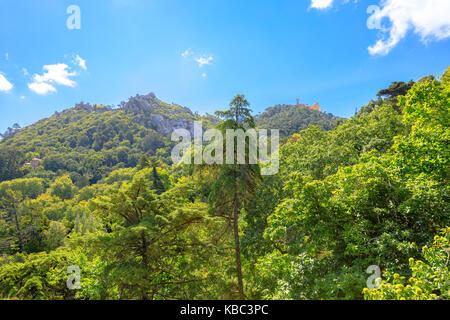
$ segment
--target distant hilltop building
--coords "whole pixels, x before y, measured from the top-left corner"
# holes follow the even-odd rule
[[[37,158],[33,158],[31,161],[24,164],[26,166],[30,166],[34,168],[35,169],[39,167],[42,160]]]
[[[323,112],[320,109],[319,103],[316,103],[316,104],[312,106],[304,104],[300,104],[299,99],[297,99],[296,105],[299,107],[303,107],[308,108],[312,110],[318,111],[319,112]]]

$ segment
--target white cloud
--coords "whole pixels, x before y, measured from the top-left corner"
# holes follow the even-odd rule
[[[311,8],[320,9],[325,9],[332,6],[332,4],[334,0],[311,0]]]
[[[9,82],[5,77],[5,76],[0,73],[0,92],[9,92],[13,87],[12,83]]]
[[[28,70],[26,68],[22,68],[22,71],[25,76],[28,76],[29,74]]]
[[[69,72],[68,70],[70,69],[68,65],[60,63],[60,64],[49,65],[45,65],[43,68],[45,72],[43,75],[39,75],[35,74],[33,78],[35,82],[28,84],[29,89],[33,91],[38,94],[46,94],[50,92],[56,92],[56,88],[52,84],[62,85],[63,86],[74,87],[76,84],[76,82],[69,78],[77,75],[77,72]]]
[[[82,58],[78,55],[76,55],[74,63],[83,69],[83,70],[87,70],[86,61],[86,60]]]
[[[199,67],[203,67],[205,65],[210,65],[212,63],[213,59],[213,57],[211,56],[207,57],[201,57],[197,59],[194,60],[199,64]]]
[[[65,86],[74,87],[77,83],[69,78],[78,74],[75,72],[68,72],[69,66],[65,64],[59,63],[61,64],[50,65],[46,65],[42,68],[46,71],[42,76],[40,75],[35,75],[34,78],[35,82],[40,82],[38,83],[45,82],[54,83]]]
[[[372,46],[368,48],[370,55],[386,55],[405,37],[408,31],[412,29],[415,33],[419,35],[424,43],[431,40],[441,40],[450,37],[450,0],[382,0],[380,10],[376,10],[369,19],[371,19],[373,24],[380,24],[385,19],[390,20],[390,26],[381,29],[382,34],[380,39]]]
[[[23,100],[27,97],[24,96],[20,96],[20,99]]]
[[[38,82],[34,82],[29,84],[28,85],[29,89],[34,92],[40,95],[44,95],[50,92],[56,92],[56,88],[49,84],[44,82],[40,83]]]
[[[6,53],[5,56],[5,58],[8,62],[9,58],[9,53]]]
[[[181,55],[184,57],[187,57],[195,53],[190,49],[192,48],[188,48],[188,49],[184,51]]]
[[[183,57],[187,60],[192,61],[194,61],[199,64],[197,65],[201,68],[206,65],[211,65],[213,61],[213,57],[210,55],[206,55],[198,56],[198,58],[190,57],[194,55],[194,50],[193,52],[191,48],[186,49],[181,55]],[[206,73],[203,73],[200,75],[204,78],[208,77]]]

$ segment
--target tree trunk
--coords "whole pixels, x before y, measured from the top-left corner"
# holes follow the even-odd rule
[[[148,260],[147,253],[148,245],[144,230],[143,232],[142,230],[141,235],[142,244],[141,249],[141,254],[143,261],[143,263],[147,269],[148,265]],[[142,289],[141,300],[149,300],[149,297],[147,293],[145,288]],[[154,294],[152,291],[152,298]]]
[[[17,231],[17,235],[18,239],[20,252],[23,252],[23,248],[22,233],[18,219],[17,210],[15,204],[12,210],[13,210],[14,217],[15,219],[15,223]]]
[[[143,262],[146,267],[148,266],[147,251],[148,246],[146,238],[144,231],[142,231],[141,234],[142,245],[141,248],[141,255],[143,259]]]
[[[236,193],[234,197],[233,218],[233,224],[235,243],[236,267],[237,271],[238,283],[239,296],[240,300],[244,300],[245,299],[243,287],[243,282],[241,265],[240,254],[239,232],[238,221],[239,217],[239,213],[237,199],[237,195]]]

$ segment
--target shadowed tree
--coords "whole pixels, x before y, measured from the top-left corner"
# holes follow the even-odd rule
[[[17,239],[19,247],[19,252],[22,252],[24,248],[24,243],[22,235],[21,225],[19,216],[18,211],[19,211],[18,207],[19,207],[21,201],[23,201],[22,193],[20,191],[6,190],[4,195],[0,199],[0,209],[6,210],[8,218],[12,219],[15,226]]]

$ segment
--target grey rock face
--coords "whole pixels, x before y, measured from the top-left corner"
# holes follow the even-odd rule
[[[150,116],[151,127],[156,131],[163,134],[171,134],[174,130],[179,129],[185,129],[189,131],[193,136],[194,132],[194,125],[193,121],[182,119],[172,119],[165,117],[161,115]]]
[[[146,95],[137,95],[129,99],[128,102],[124,103],[121,108],[125,112],[134,114],[134,121],[148,128],[150,128],[162,134],[170,134],[177,129],[185,129],[190,131],[192,136],[193,134],[194,123],[192,111],[188,108],[173,104],[171,105],[177,108],[170,110],[161,105],[161,101],[157,99],[154,93],[151,93]],[[166,114],[161,114],[162,110]]]
[[[153,105],[160,106],[160,102],[159,101],[156,97],[154,93],[149,93],[151,94],[140,96],[142,95],[137,95],[134,97],[130,97],[130,99],[121,108],[127,112],[137,113],[144,112],[152,112],[154,109]]]
[[[100,107],[98,109],[96,104],[92,105],[88,103],[81,102],[77,104],[76,104],[74,108],[72,109],[65,110],[64,112],[70,112],[75,113],[79,110],[84,110],[90,112],[96,112],[103,113],[111,110],[111,108],[109,107]]]

